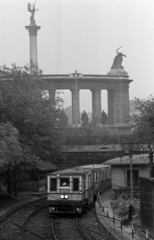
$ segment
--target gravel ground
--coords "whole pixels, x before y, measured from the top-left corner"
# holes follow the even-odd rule
[[[128,195],[121,195],[120,197],[115,200],[110,203],[111,206],[114,211],[118,216],[126,218],[128,217],[128,208],[131,202],[131,199],[126,196]],[[135,211],[135,215],[134,213],[133,218],[132,222],[133,224],[140,225],[140,200],[136,198],[133,199],[133,203],[132,206],[133,204]]]

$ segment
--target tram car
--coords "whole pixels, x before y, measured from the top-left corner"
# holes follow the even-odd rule
[[[49,213],[70,213],[81,214],[83,211],[88,210],[93,203],[94,192],[93,169],[80,167],[80,168],[76,167],[76,168],[67,169],[58,171],[52,173],[47,176],[47,199],[49,207]]]
[[[96,201],[98,193],[99,194],[101,194],[106,190],[110,188],[111,188],[112,181],[111,180],[111,165],[95,164],[90,164],[92,165],[79,166],[82,168],[88,168],[93,170],[94,176],[94,201]]]

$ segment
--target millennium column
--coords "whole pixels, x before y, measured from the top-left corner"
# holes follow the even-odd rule
[[[37,26],[35,23],[34,17],[35,11],[38,11],[35,8],[35,4],[33,5],[32,6],[29,2],[28,7],[28,11],[31,12],[30,23],[30,25],[25,27],[29,32],[29,41],[30,45],[29,43],[30,55],[30,67],[34,66],[38,66],[38,61],[37,44],[37,33],[40,28],[40,26]]]
[[[99,89],[91,89],[92,95],[92,119],[97,122],[100,122],[101,120],[101,90]]]

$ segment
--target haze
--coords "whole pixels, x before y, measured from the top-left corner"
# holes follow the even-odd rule
[[[38,0],[35,7],[39,9],[35,14],[36,24],[42,27],[38,33],[38,59],[39,67],[43,70],[44,74],[70,74],[76,70],[83,74],[106,74],[109,72],[118,47],[122,46],[121,51],[128,57],[123,60],[124,69],[128,72],[130,79],[134,80],[130,85],[130,100],[135,97],[146,98],[154,93],[154,73],[153,69],[154,61],[154,0],[71,0]],[[29,35],[25,28],[29,23],[30,14],[27,10],[28,0],[0,0],[0,30],[1,34],[0,41],[0,65],[6,64],[9,68],[14,61],[18,66],[22,66],[29,62]],[[80,110],[91,111],[91,96],[90,91],[84,91],[80,92]],[[71,95],[70,91],[64,91],[64,94],[61,95],[65,102],[64,107],[71,105]],[[106,108],[106,91],[102,91],[102,110]]]

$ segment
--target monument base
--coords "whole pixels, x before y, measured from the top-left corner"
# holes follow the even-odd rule
[[[129,77],[127,72],[125,71],[123,67],[119,68],[117,68],[111,69],[109,73],[107,74],[110,75],[116,75],[120,76]]]

